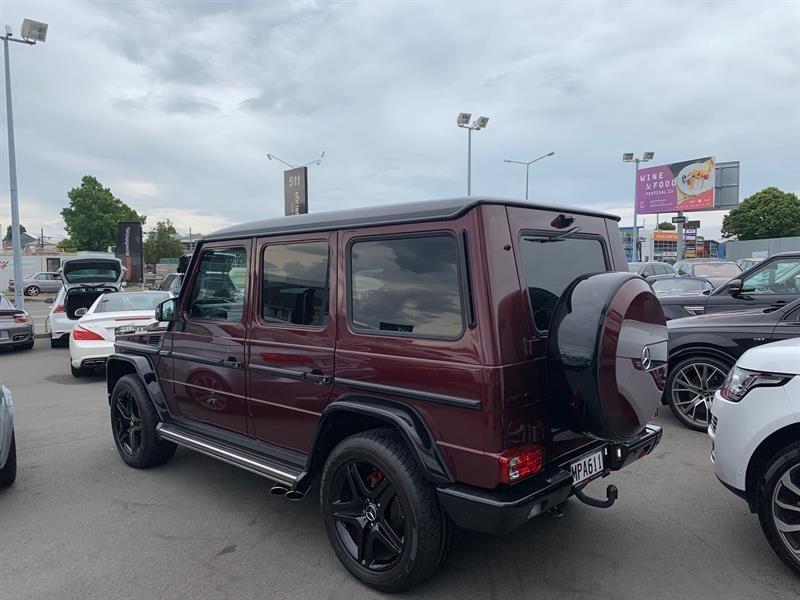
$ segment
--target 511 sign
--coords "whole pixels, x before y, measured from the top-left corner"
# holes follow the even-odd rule
[[[284,171],[284,187],[285,215],[289,215],[304,214],[308,213],[307,167],[301,167]]]

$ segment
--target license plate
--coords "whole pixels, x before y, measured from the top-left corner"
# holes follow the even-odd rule
[[[9,332],[7,331],[0,331],[0,340],[5,340],[9,338]]]
[[[603,472],[603,455],[602,451],[598,451],[582,457],[571,464],[571,472],[573,480],[573,485],[575,485],[599,475]]]

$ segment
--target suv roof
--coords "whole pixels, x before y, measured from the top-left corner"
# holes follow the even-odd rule
[[[608,213],[584,208],[530,203],[521,201],[489,197],[460,197],[457,198],[374,206],[271,218],[246,223],[222,229],[205,236],[205,240],[241,238],[267,234],[288,234],[335,229],[406,223],[424,221],[454,219],[479,204],[495,204],[566,212],[613,219],[619,221],[621,217]]]

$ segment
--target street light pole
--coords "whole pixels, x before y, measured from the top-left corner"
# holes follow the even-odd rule
[[[526,168],[525,196],[525,200],[528,201],[529,181],[529,169],[532,164],[547,157],[553,156],[556,153],[552,151],[535,159],[527,162],[523,161],[518,161],[514,160],[504,159],[504,162],[509,163],[524,165]]]
[[[471,134],[473,130],[477,131],[486,127],[488,123],[488,117],[482,116],[478,118],[470,125],[469,121],[471,117],[471,113],[460,113],[457,118],[457,126],[468,129],[468,143],[467,188],[467,196],[471,196]]]
[[[20,309],[24,308],[23,279],[21,243],[19,218],[18,189],[16,168],[15,145],[11,88],[9,51],[9,42],[13,41],[32,45],[36,42],[12,38],[7,27],[6,34],[3,38],[4,48],[5,85],[9,163],[9,173],[11,208],[11,227],[12,249],[14,265],[13,270],[15,298],[15,306]]]
[[[638,175],[640,162],[648,162],[654,158],[654,152],[644,152],[641,158],[635,157],[633,153],[623,153],[623,162],[635,162],[634,198],[633,225],[633,257],[635,263],[640,260],[638,226],[637,220],[638,214],[637,190],[638,184]]]

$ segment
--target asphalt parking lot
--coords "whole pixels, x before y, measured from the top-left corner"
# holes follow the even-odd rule
[[[180,448],[173,460],[162,467],[144,472],[126,467],[118,457],[110,434],[103,376],[75,379],[68,373],[66,349],[51,350],[47,341],[39,338],[33,351],[0,352],[0,378],[14,393],[19,469],[17,483],[0,494],[0,599],[216,598],[381,598],[349,576],[330,551],[314,496],[296,504],[268,494],[269,483],[259,477]],[[459,531],[449,560],[434,580],[408,595],[417,598],[655,599],[659,598],[782,599],[800,596],[800,582],[785,568],[766,543],[754,515],[715,480],[709,464],[707,436],[681,428],[668,411],[661,410],[665,437],[652,456],[590,488],[599,497],[606,482],[620,487],[620,501],[610,510],[593,509],[571,499],[564,518],[539,517],[511,535],[499,538]]]

